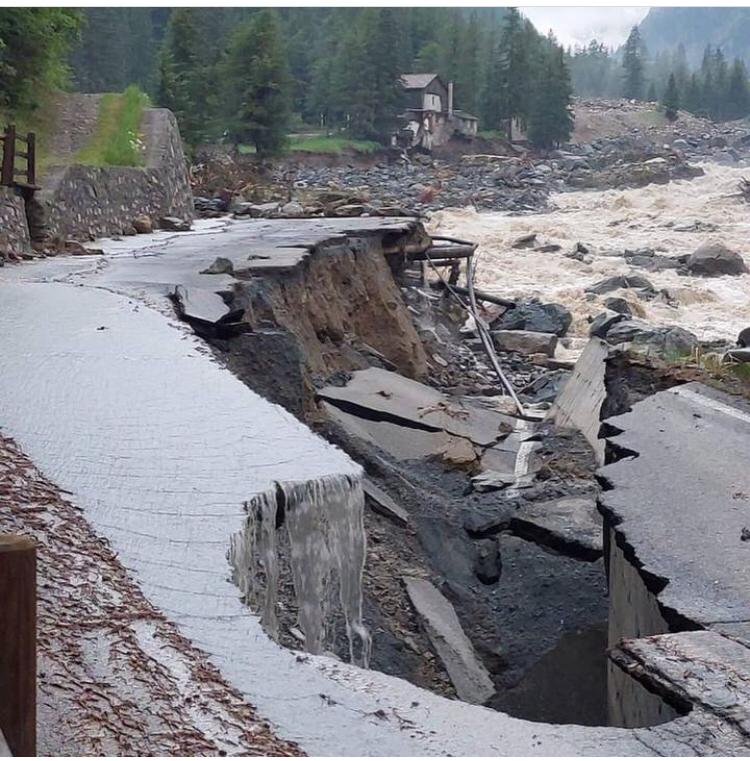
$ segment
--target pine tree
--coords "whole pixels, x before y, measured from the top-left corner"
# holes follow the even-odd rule
[[[383,54],[398,36],[398,27],[394,9],[386,7],[375,9],[367,9],[373,11],[372,23],[373,31],[368,36],[367,55],[373,76],[372,87],[374,96],[373,109],[373,138],[385,143],[396,127],[403,102],[403,90],[399,79],[403,71],[398,55],[394,53],[387,55]]]
[[[714,71],[714,105],[711,114],[712,118],[718,120],[724,119],[728,110],[729,105],[727,99],[729,79],[728,68],[725,58],[720,48],[717,48],[714,57],[713,65]]]
[[[679,94],[676,82],[675,75],[672,73],[669,78],[665,92],[662,101],[665,111],[666,118],[670,121],[676,120],[680,106]]]
[[[159,68],[160,80],[157,86],[159,104],[172,110],[177,117],[183,139],[191,145],[207,138],[209,115],[207,104],[208,85],[206,73],[196,52],[201,49],[201,38],[193,9],[181,8],[173,11],[169,22],[166,43],[161,51]]]
[[[531,105],[528,134],[529,140],[536,146],[542,148],[550,148],[568,140],[573,130],[574,120],[571,110],[572,91],[569,72],[565,63],[563,49],[555,44],[553,39],[549,39],[549,48],[541,68],[541,75],[537,81]]]
[[[523,20],[516,8],[509,8],[503,25],[502,32],[491,53],[485,96],[487,103],[484,117],[488,117],[489,127],[495,129],[502,128],[508,137],[512,139],[512,126],[514,120],[518,120],[523,130],[527,124],[529,108],[529,69],[527,41],[527,31],[524,27]]]
[[[633,26],[625,44],[623,57],[624,79],[624,87],[623,94],[625,98],[639,100],[643,98],[644,80],[644,54],[643,47],[638,26]]]
[[[747,116],[750,111],[750,92],[748,88],[747,72],[743,63],[740,59],[735,59],[729,77],[727,93],[727,103],[726,118],[731,119],[736,119]]]
[[[279,152],[285,145],[290,114],[289,107],[289,75],[278,20],[275,12],[270,9],[264,9],[239,26],[231,36],[225,67],[226,86],[230,92],[227,102],[229,107],[228,118],[230,135],[236,143],[248,142],[254,145],[258,154],[267,155]]]
[[[684,108],[691,113],[696,114],[700,113],[703,108],[702,97],[702,89],[697,74],[693,73],[690,77],[685,90],[684,101]]]
[[[652,103],[658,100],[655,82],[651,81],[646,98],[647,101]]]
[[[489,45],[489,52],[485,75],[485,85],[481,100],[480,116],[486,130],[492,130],[501,129],[504,112],[503,81],[505,74],[505,69],[501,49],[501,42],[497,31],[492,31]]]
[[[479,102],[479,95],[478,88],[481,66],[481,52],[482,32],[476,12],[472,12],[467,23],[464,24],[459,49],[455,87],[456,95],[456,101],[463,109],[472,113],[476,113]]]

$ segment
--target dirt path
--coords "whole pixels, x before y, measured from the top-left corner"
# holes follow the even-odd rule
[[[104,539],[97,537],[76,506],[67,500],[53,483],[45,479],[11,439],[0,436],[0,531],[34,536],[38,544],[38,603],[39,755],[300,755],[295,745],[278,739],[235,690],[227,685],[202,652],[193,646],[145,599]]]

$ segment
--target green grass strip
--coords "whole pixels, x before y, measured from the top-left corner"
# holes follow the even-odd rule
[[[102,97],[95,131],[88,144],[76,155],[75,162],[95,166],[139,166],[143,164],[142,150],[138,131],[144,110],[149,104],[148,98],[136,85],[130,85],[122,94],[108,93]]]

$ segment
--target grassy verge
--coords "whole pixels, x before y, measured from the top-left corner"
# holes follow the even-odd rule
[[[352,139],[340,136],[329,136],[323,135],[309,136],[291,135],[289,143],[289,151],[324,153],[341,153],[348,150],[364,153],[372,153],[383,146],[374,141]]]
[[[378,142],[352,139],[340,136],[312,135],[297,135],[291,134],[285,152],[300,152],[334,154],[340,154],[346,151],[353,151],[361,153],[371,153],[383,147]],[[255,154],[256,150],[254,146],[241,143],[238,148],[240,154]]]
[[[74,162],[83,164],[97,166],[140,166],[143,162],[140,140],[138,133],[144,109],[148,104],[148,97],[134,85],[130,85],[122,94],[110,93],[103,95],[100,105],[96,129],[90,141],[75,157]]]

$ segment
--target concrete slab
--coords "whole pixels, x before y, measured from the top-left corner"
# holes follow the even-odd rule
[[[379,513],[402,525],[408,525],[409,521],[409,515],[405,508],[398,504],[385,492],[368,478],[363,479],[363,489],[368,502],[374,511]]]
[[[602,493],[600,501],[646,573],[659,580],[658,603],[703,627],[718,622],[750,621],[750,545],[742,539],[742,530],[750,525],[750,477],[746,455],[750,432],[750,403],[692,382],[657,394],[637,403],[630,412],[608,421],[623,432],[612,441],[637,454],[600,469],[600,474],[612,487]]]
[[[595,499],[582,497],[570,497],[541,502],[522,504],[511,519],[510,525],[512,530],[519,535],[565,553],[591,560],[601,557],[603,549],[602,518],[597,508]]]
[[[329,418],[337,423],[349,434],[375,445],[398,460],[418,460],[437,457],[449,448],[450,442],[456,438],[443,431],[429,431],[406,427],[392,422],[371,420],[343,411],[331,403],[322,401],[321,405]]]
[[[701,707],[738,728],[746,737],[746,751],[750,749],[750,648],[712,631],[695,631],[660,635],[641,639],[623,641],[613,654],[613,659],[634,678],[660,693],[680,706]]]
[[[327,386],[317,393],[320,397],[338,405],[378,414],[395,422],[402,421],[415,427],[433,431],[443,430],[453,435],[469,439],[477,445],[486,446],[494,443],[510,431],[514,420],[511,416],[490,411],[473,404],[467,400],[455,400],[428,386],[380,368],[371,368],[355,372],[351,380],[345,387]]]
[[[422,618],[428,635],[443,663],[460,698],[468,703],[483,704],[494,694],[495,688],[488,672],[479,660],[463,630],[453,607],[450,603],[428,580],[414,577],[403,577],[409,597],[416,610]]]
[[[601,407],[606,397],[605,381],[605,363],[611,349],[603,340],[594,338],[589,341],[578,360],[572,373],[549,412],[548,417],[560,428],[574,428],[580,430],[594,451],[598,464],[604,464],[605,440],[599,437]]]

